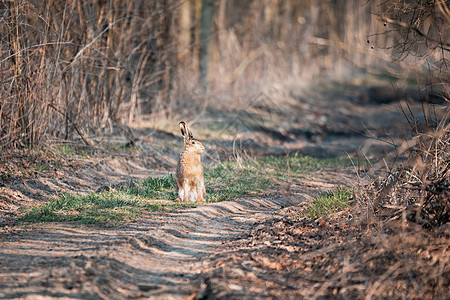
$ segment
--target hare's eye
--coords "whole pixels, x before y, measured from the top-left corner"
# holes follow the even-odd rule
[[[194,141],[192,141],[192,144],[196,144],[196,142]]]

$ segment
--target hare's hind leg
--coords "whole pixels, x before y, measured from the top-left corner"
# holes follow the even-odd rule
[[[184,202],[188,201],[187,200],[189,187],[189,180],[186,178],[185,177],[179,186],[177,181],[177,195],[179,199],[179,201]]]
[[[202,190],[202,195],[204,199],[206,196],[206,191],[204,181],[202,178],[201,182]]]
[[[196,186],[198,199],[196,200],[199,202],[205,202],[205,197],[204,199],[205,194],[205,190],[204,183],[202,179],[198,177],[196,177]]]

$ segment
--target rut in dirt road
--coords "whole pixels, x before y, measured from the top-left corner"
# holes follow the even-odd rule
[[[219,253],[227,254],[227,242],[246,237],[252,227],[268,218],[278,209],[300,203],[299,197],[295,202],[279,197],[268,197],[263,199],[244,199],[204,205],[199,207],[178,212],[145,218],[135,223],[109,229],[83,228],[62,224],[49,224],[33,226],[30,230],[11,233],[2,237],[0,250],[3,263],[0,272],[0,297],[8,299],[22,298],[31,299],[52,297],[74,299],[119,299],[130,298],[175,299],[205,293],[203,280],[200,275],[204,266],[204,259]]]

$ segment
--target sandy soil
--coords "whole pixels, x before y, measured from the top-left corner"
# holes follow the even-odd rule
[[[387,225],[382,232],[359,226],[353,219],[352,210],[343,211],[331,219],[322,219],[316,222],[301,216],[309,202],[319,192],[337,185],[354,183],[359,178],[353,168],[317,172],[307,179],[285,186],[264,196],[217,203],[171,212],[148,214],[136,222],[109,227],[83,226],[68,223],[60,224],[39,224],[24,226],[3,226],[0,238],[0,298],[7,299],[300,299],[358,299],[367,298],[447,299],[450,281],[450,248],[447,234],[429,232],[411,224],[406,226],[399,221]]]
[[[144,153],[92,158],[64,164],[51,170],[24,175],[1,175],[0,188],[0,299],[281,299],[345,299],[366,298],[449,299],[450,254],[448,229],[432,232],[393,220],[379,227],[361,226],[350,209],[330,219],[314,221],[303,218],[302,213],[314,196],[339,184],[355,184],[359,179],[356,168],[320,171],[305,179],[288,183],[260,197],[233,200],[170,212],[150,213],[136,222],[100,227],[66,223],[25,225],[16,223],[17,215],[26,208],[45,202],[63,192],[84,193],[150,176],[164,175],[175,170],[176,151],[154,151],[153,143],[165,135],[172,140],[173,135],[158,130],[133,130]],[[375,104],[368,93],[357,91],[345,97],[333,98],[332,103],[326,96],[292,94],[297,106],[290,111],[281,108],[273,112],[264,107],[258,111],[228,112],[225,117],[214,111],[211,124],[216,124],[219,118],[226,129],[229,123],[241,128],[232,136],[199,136],[207,147],[206,164],[235,154],[236,147],[249,154],[260,155],[296,152],[318,156],[335,156],[358,151],[367,156],[382,157],[394,147],[388,142],[403,139],[406,123],[398,113],[398,104],[390,100]],[[279,117],[254,125],[264,112]],[[412,110],[421,111],[419,103]],[[366,138],[372,134],[380,138]]]
[[[205,205],[196,208],[167,213],[149,215],[134,223],[105,228],[79,226],[71,224],[46,224],[23,226],[14,226],[4,229],[0,238],[2,262],[0,272],[0,297],[4,299],[114,299],[137,298],[168,299],[200,298],[212,296],[212,281],[221,279],[211,275],[224,259],[238,253],[235,242],[249,237],[254,228],[269,226],[280,217],[279,213],[287,207],[298,206],[308,201],[318,190],[332,187],[334,182],[341,180],[343,175],[330,172],[326,180],[324,174],[317,174],[309,180],[291,187],[288,193],[279,191],[262,198],[250,198]],[[267,292],[263,284],[256,293],[250,291],[245,297],[263,297]],[[228,290],[244,291],[246,287],[235,283],[219,282],[227,285]],[[240,249],[252,247],[256,254],[260,247],[275,242],[271,237],[258,246],[246,245]],[[272,280],[260,279],[273,285]],[[271,296],[281,296],[285,293],[276,293]],[[310,247],[317,247],[316,240]]]

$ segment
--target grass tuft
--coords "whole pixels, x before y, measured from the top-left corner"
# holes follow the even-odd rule
[[[251,194],[259,194],[264,190],[268,190],[274,183],[266,176],[258,170],[258,166],[251,162],[240,164],[233,162],[227,162],[208,169],[205,173],[205,183],[207,191],[207,202],[217,202],[234,199]]]
[[[314,219],[327,215],[341,211],[346,208],[350,206],[353,195],[353,191],[347,187],[340,186],[336,190],[323,193],[316,197],[308,209],[307,213],[307,217]]]
[[[57,148],[58,152],[62,155],[64,155],[71,156],[75,154],[74,149],[69,145],[58,145]]]
[[[141,216],[145,210],[155,211],[155,210],[180,207],[181,205],[172,201],[168,203],[157,201],[158,199],[175,200],[175,195],[174,190],[175,186],[173,176],[169,175],[161,178],[148,178],[139,183],[135,186],[99,192],[94,192],[87,195],[72,194],[63,194],[58,198],[50,201],[43,205],[32,208],[21,220],[25,222],[49,222],[76,221],[82,223],[100,223],[110,221],[124,221],[133,220]]]
[[[168,175],[164,177],[154,177],[148,178],[137,184],[136,186],[124,189],[124,191],[128,194],[145,198],[154,199],[161,199],[174,200],[176,199],[175,190],[175,183],[174,179],[172,175]]]

